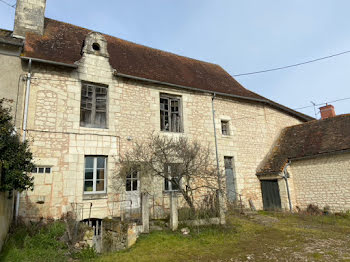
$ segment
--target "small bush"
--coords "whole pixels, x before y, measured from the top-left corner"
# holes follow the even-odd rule
[[[311,215],[322,215],[323,213],[323,212],[318,206],[313,204],[309,204],[306,210],[306,214]]]
[[[65,225],[61,222],[48,223],[46,224],[42,222],[32,223],[29,225],[21,224],[11,230],[8,241],[4,245],[3,251],[0,256],[0,261],[66,261],[67,259],[66,255],[68,253],[68,246],[64,243],[60,242],[59,239],[65,233]]]
[[[85,247],[78,252],[72,254],[72,258],[77,259],[84,261],[90,261],[92,259],[97,257],[97,254],[94,248],[89,247]]]
[[[197,209],[194,213],[190,208],[186,208],[180,208],[178,211],[178,217],[179,221],[193,220],[198,219],[207,219],[218,216],[216,210],[208,209]]]

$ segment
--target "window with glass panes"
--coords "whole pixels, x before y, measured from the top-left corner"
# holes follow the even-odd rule
[[[160,123],[161,131],[178,132],[182,132],[182,123],[181,102],[181,97],[178,97],[165,94],[161,94],[160,97]]]
[[[137,191],[138,189],[138,171],[134,170],[134,171],[127,175],[126,180],[126,191]]]
[[[221,123],[222,135],[228,135],[226,136],[230,135],[229,125],[229,121],[223,120],[221,120]]]
[[[88,83],[82,83],[81,99],[80,120],[80,126],[86,127],[105,128],[107,127],[107,96],[108,90],[106,86],[101,86]]]
[[[165,176],[166,176],[164,180],[164,190],[167,191],[179,191],[180,187],[179,188],[180,182],[181,182],[179,177],[177,176],[177,172],[176,172],[178,165],[176,164],[169,164],[165,165]]]
[[[34,167],[31,173],[51,173],[51,167],[39,166],[41,167]]]
[[[103,156],[86,156],[85,159],[84,182],[84,193],[102,193],[106,192],[106,187],[107,161],[107,157]]]

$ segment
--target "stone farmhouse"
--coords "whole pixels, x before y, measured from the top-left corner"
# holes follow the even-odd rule
[[[126,41],[115,37],[44,17],[46,0],[17,0],[14,31],[0,30],[0,96],[15,100],[15,122],[19,131],[24,133],[30,142],[37,167],[33,171],[35,182],[34,190],[22,193],[19,200],[19,215],[28,219],[47,218],[59,218],[73,208],[80,208],[82,220],[88,217],[102,218],[118,214],[122,200],[132,199],[135,206],[139,205],[139,192],[143,182],[131,174],[121,190],[113,190],[111,178],[117,167],[119,156],[131,148],[134,142],[146,139],[153,132],[163,136],[176,137],[183,136],[209,144],[215,153],[215,134],[217,139],[219,164],[226,174],[225,184],[227,201],[236,201],[239,195],[246,207],[250,200],[257,209],[273,207],[288,209],[315,203],[321,206],[329,205],[337,209],[350,209],[349,185],[350,175],[350,154],[344,152],[350,149],[350,115],[338,116],[319,121],[270,100],[246,89],[218,65],[181,56]],[[156,179],[153,183],[155,192],[166,197],[172,190],[172,185]]]

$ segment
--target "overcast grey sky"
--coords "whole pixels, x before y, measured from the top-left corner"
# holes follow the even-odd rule
[[[115,36],[130,41],[186,56],[219,64],[232,75],[287,65],[350,50],[350,0],[296,0],[290,1],[264,0],[248,0],[244,1],[228,0],[146,0],[113,1],[103,0],[96,1],[77,0],[47,0],[46,17],[70,23]],[[248,89],[291,108],[298,108],[311,105],[310,101],[320,103],[350,97],[350,53],[345,55],[290,69],[255,75],[236,77],[238,81]],[[0,28],[13,29],[14,9],[0,2]],[[350,113],[350,99],[333,103],[337,114]],[[311,107],[299,111],[314,116],[314,111]],[[13,5],[16,0],[4,0]]]

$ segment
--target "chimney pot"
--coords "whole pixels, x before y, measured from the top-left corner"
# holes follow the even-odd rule
[[[321,117],[322,120],[325,119],[336,116],[335,109],[334,111],[334,106],[332,105],[325,104],[327,105],[319,108],[320,109]]]

